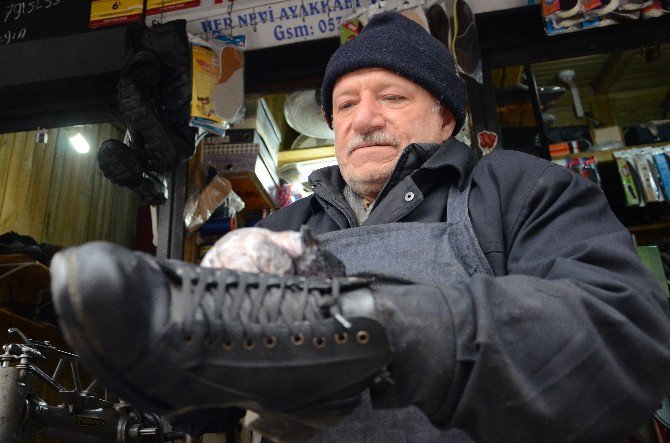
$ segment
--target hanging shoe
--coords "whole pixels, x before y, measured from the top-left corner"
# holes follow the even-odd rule
[[[157,173],[145,171],[145,166],[140,159],[136,150],[118,140],[110,139],[102,143],[97,152],[97,161],[103,175],[113,183],[122,186],[130,188],[141,202],[148,205],[161,205],[167,201],[167,184],[165,178]]]
[[[137,87],[133,81],[127,78],[122,78],[119,82],[117,96],[123,119],[127,126],[132,130],[140,134],[144,142],[144,146],[138,145],[138,149],[144,151],[151,170],[163,173],[172,170],[185,159],[183,154],[187,152],[193,154],[195,150],[195,140],[187,138],[184,134],[176,132],[159,113],[154,104],[143,90]]]
[[[184,20],[177,20],[149,27],[142,25],[130,25],[125,34],[127,54],[122,69],[121,79],[118,85],[118,97],[124,120],[129,128],[140,133],[146,145],[136,142],[138,149],[145,149],[153,170],[161,174],[172,170],[179,164],[187,160],[194,154],[196,129],[189,126],[191,94],[191,64],[190,49]]]
[[[113,139],[108,139],[101,144],[97,152],[97,158],[98,164],[104,176],[115,184],[131,188],[138,186],[141,181],[143,167],[134,150],[119,140]]]
[[[154,93],[160,83],[161,75],[161,63],[157,54],[152,51],[147,50],[131,51],[127,55],[122,66],[121,77],[130,79],[140,88],[144,89],[145,91]]]

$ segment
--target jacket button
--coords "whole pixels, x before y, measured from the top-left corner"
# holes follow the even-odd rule
[[[404,197],[405,201],[409,201],[408,202],[413,200],[415,195],[414,194],[414,193],[410,191],[411,192],[407,192]]]

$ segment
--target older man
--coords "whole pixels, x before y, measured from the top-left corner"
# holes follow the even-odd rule
[[[321,249],[343,262],[347,277],[275,276],[199,267],[175,261],[157,263],[150,257],[106,244],[86,245],[55,257],[52,267],[54,298],[66,336],[88,366],[108,386],[133,403],[177,420],[220,408],[239,407],[268,413],[285,437],[303,430],[330,427],[315,437],[315,441],[615,441],[635,429],[652,413],[670,383],[670,329],[668,301],[637,257],[627,230],[616,220],[596,185],[552,163],[511,151],[492,152],[476,164],[469,148],[452,138],[465,119],[465,91],[448,50],[415,23],[394,12],[375,16],[360,35],[337,50],[328,64],[323,85],[323,111],[335,132],[338,167],[319,169],[310,178],[315,194],[267,217],[259,226],[275,231],[299,231],[304,224],[317,234]],[[286,233],[247,231],[249,236],[263,236],[278,255],[299,256]],[[267,271],[269,260],[253,247],[244,254],[257,259],[256,270]],[[229,258],[217,266],[236,268]]]

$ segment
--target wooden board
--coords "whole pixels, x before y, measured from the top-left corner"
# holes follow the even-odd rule
[[[130,190],[113,184],[103,176],[97,164],[96,155],[97,147],[108,138],[122,139],[124,133],[112,124],[105,123],[97,125],[88,125],[78,128],[90,143],[91,151],[86,154],[78,154],[71,147],[67,136],[70,128],[48,129],[48,143],[40,144],[35,142],[36,131],[0,135],[0,233],[12,231],[33,237],[36,241],[58,245],[74,245],[93,240],[109,240],[129,247],[134,244],[134,236],[137,201]]]

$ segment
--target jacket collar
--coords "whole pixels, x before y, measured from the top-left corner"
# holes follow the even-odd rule
[[[429,170],[447,167],[452,168],[458,173],[458,186],[460,190],[464,189],[467,183],[468,178],[472,172],[475,164],[475,158],[471,148],[467,145],[459,141],[452,137],[442,144],[428,160],[422,165],[421,169]]]
[[[388,184],[392,186],[407,176],[419,170],[434,170],[442,168],[453,168],[458,174],[458,186],[460,190],[464,189],[468,178],[474,166],[474,156],[470,147],[452,137],[442,144],[412,144],[404,149],[393,171]],[[316,170],[310,174],[309,181],[313,187],[318,188],[323,192],[325,188],[337,194],[344,188],[345,183],[338,166],[331,166]]]

